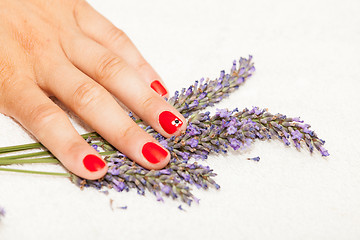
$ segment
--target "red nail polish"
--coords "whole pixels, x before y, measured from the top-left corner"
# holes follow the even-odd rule
[[[167,91],[160,82],[161,81],[156,80],[151,83],[151,88],[155,91],[161,96],[163,96],[167,94]]]
[[[159,122],[162,127],[168,134],[172,134],[175,132],[182,126],[183,122],[177,117],[172,113],[168,111],[163,111],[159,116]]]
[[[164,159],[165,159],[168,154],[167,151],[158,145],[152,142],[148,142],[143,146],[142,151],[143,156],[151,163],[156,164],[154,163],[158,163]]]
[[[101,159],[95,155],[89,154],[83,159],[83,163],[86,169],[87,169],[92,172],[98,171],[99,170],[105,167],[105,162]]]

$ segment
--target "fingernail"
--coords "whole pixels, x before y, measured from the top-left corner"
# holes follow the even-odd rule
[[[167,91],[161,83],[160,81],[156,80],[151,83],[151,88],[155,91],[161,96],[163,96],[167,94]]]
[[[172,134],[175,132],[182,126],[183,122],[179,118],[169,111],[163,111],[159,116],[159,122],[162,127],[168,134]]]
[[[152,142],[149,142],[143,145],[142,152],[143,156],[151,163],[155,164],[160,162],[166,158],[168,154],[168,152],[164,149],[158,145]]]
[[[86,169],[87,169],[92,172],[94,172],[100,170],[105,167],[105,162],[101,159],[95,155],[89,154],[83,159],[83,163]]]

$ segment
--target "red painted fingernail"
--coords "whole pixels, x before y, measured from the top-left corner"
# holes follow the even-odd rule
[[[156,80],[151,83],[151,88],[155,91],[161,96],[163,96],[167,94],[167,90],[164,87],[160,82],[161,81]]]
[[[87,169],[92,172],[94,172],[100,170],[105,167],[105,162],[101,159],[95,155],[89,154],[83,159],[83,163],[86,169]]]
[[[175,132],[182,126],[183,122],[177,117],[172,113],[169,111],[163,111],[159,116],[159,122],[162,127],[168,134],[172,134]]]
[[[161,161],[165,159],[168,154],[168,152],[164,149],[158,145],[152,142],[148,142],[143,146],[142,151],[143,156],[151,163],[156,164],[154,163],[158,163]]]

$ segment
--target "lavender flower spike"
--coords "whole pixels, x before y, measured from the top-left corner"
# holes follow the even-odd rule
[[[212,80],[207,79],[205,82],[201,81],[200,80],[200,84],[197,80],[194,85],[190,86],[186,91],[185,87],[180,94],[176,94],[167,101],[174,106],[181,113],[186,117],[190,116],[190,114],[200,111],[208,106],[212,106],[216,103],[220,102],[223,98],[227,96],[236,89],[250,77],[255,70],[254,64],[252,61],[252,55],[248,59],[242,58],[239,60],[239,64],[238,68],[235,60],[231,69],[230,74],[226,74],[222,70],[218,79]]]

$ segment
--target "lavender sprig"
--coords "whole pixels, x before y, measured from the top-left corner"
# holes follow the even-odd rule
[[[309,124],[305,124],[298,118],[290,118],[280,114],[273,115],[265,109],[261,109],[255,107],[250,110],[246,109],[240,112],[236,109],[232,111],[225,109],[218,110],[216,114],[211,117],[209,112],[192,115],[189,119],[189,123],[185,134],[179,137],[168,140],[161,137],[163,145],[170,151],[174,152],[181,158],[186,160],[192,157],[206,159],[211,152],[221,152],[226,153],[229,147],[235,150],[247,148],[255,139],[265,140],[274,138],[282,140],[287,145],[293,144],[297,149],[301,149],[301,144],[306,145],[310,152],[312,153],[315,147],[323,156],[329,156],[328,152],[323,146],[325,141],[317,137],[317,134],[311,130]]]
[[[191,164],[184,161],[182,162],[172,159],[166,168],[161,170],[148,170],[135,163],[123,155],[119,153],[119,155],[107,159],[109,168],[108,172],[103,179],[95,180],[86,180],[73,175],[72,180],[75,184],[81,187],[93,187],[100,189],[103,187],[112,188],[119,192],[124,191],[128,191],[131,189],[137,189],[138,194],[143,195],[145,194],[145,190],[148,190],[154,194],[158,201],[163,201],[162,196],[172,197],[174,199],[178,198],[190,205],[192,201],[199,201],[193,195],[190,188],[186,182],[194,184],[198,187],[206,188],[213,185],[216,189],[218,186],[211,177],[216,176],[209,167],[205,167],[196,163]]]
[[[188,185],[194,185],[199,188],[206,189],[210,186],[221,188],[212,178],[217,175],[209,167],[187,161],[191,158],[206,159],[210,153],[227,153],[230,146],[234,150],[245,149],[257,139],[263,140],[270,139],[280,139],[287,145],[293,144],[299,150],[303,142],[312,154],[314,148],[320,151],[323,156],[329,156],[328,152],[323,146],[325,142],[317,137],[316,133],[310,129],[310,125],[304,123],[298,118],[290,118],[280,114],[273,115],[266,110],[255,107],[250,110],[246,108],[240,112],[236,109],[232,111],[225,109],[218,110],[212,117],[209,112],[194,114],[189,118],[188,126],[186,132],[180,136],[167,139],[155,132],[151,133],[163,146],[169,150],[173,157],[167,167],[161,170],[147,170],[136,164],[119,152],[116,157],[109,157],[109,170],[104,179],[94,181],[82,180],[80,186],[104,187],[113,188],[118,191],[127,191],[132,188],[137,189],[139,194],[143,195],[146,189],[155,194],[158,200],[163,200],[162,195],[179,198],[190,205],[193,200],[197,201]],[[111,150],[112,146],[102,140],[102,147],[107,150]],[[252,159],[259,162],[258,157]],[[100,141],[97,137],[92,139]]]
[[[176,91],[174,96],[167,101],[174,106],[186,118],[192,114],[221,101],[225,97],[229,96],[229,94],[235,90],[249,78],[255,70],[254,64],[252,61],[252,55],[248,59],[240,58],[238,68],[235,60],[231,69],[230,74],[225,74],[225,71],[221,71],[219,78],[214,80],[209,80],[208,78],[205,82],[203,77],[200,81],[195,81],[194,85],[191,86],[187,89],[183,88],[180,93]]]

